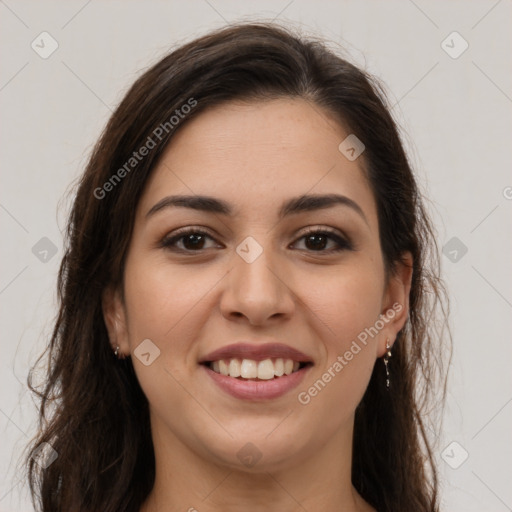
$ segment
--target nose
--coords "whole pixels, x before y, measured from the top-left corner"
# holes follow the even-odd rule
[[[252,325],[261,325],[281,319],[282,321],[292,316],[295,306],[294,294],[283,268],[272,262],[267,250],[262,253],[255,261],[248,263],[236,255],[233,268],[226,277],[224,290],[222,296],[220,306],[223,316],[232,321],[244,318]]]

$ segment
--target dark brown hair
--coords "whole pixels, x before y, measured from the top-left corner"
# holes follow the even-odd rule
[[[354,430],[352,482],[362,497],[380,512],[435,512],[439,510],[438,481],[426,416],[432,404],[443,404],[447,384],[443,369],[443,333],[447,323],[447,298],[439,273],[439,259],[434,233],[382,88],[375,79],[333,52],[321,39],[305,38],[272,23],[244,23],[220,29],[180,47],[156,63],[134,83],[110,119],[79,182],[66,233],[66,245],[58,279],[59,310],[50,343],[28,376],[28,384],[40,400],[39,434],[28,449],[26,457],[31,494],[37,509],[46,512],[137,512],[154,485],[154,457],[147,400],[138,383],[130,358],[119,361],[113,356],[102,312],[101,297],[107,285],[122,287],[124,263],[134,223],[135,211],[146,182],[174,133],[206,108],[233,100],[264,100],[282,97],[304,98],[338,120],[365,144],[364,169],[376,199],[380,240],[387,273],[392,273],[405,251],[411,251],[414,260],[409,316],[394,345],[390,361],[391,389],[386,391],[384,365],[378,360],[363,398],[356,411]],[[138,149],[145,145],[160,126],[160,136],[155,147],[120,179],[112,179]],[[44,470],[31,457],[42,443],[49,443],[59,456]],[[32,383],[33,371],[47,355],[47,379],[41,389]],[[195,105],[170,128],[169,121],[183,105]]]

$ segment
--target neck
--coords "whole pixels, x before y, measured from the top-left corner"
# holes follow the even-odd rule
[[[311,512],[330,510],[348,512],[376,512],[360,496],[351,484],[352,427],[331,440],[314,453],[299,459],[294,455],[293,462],[277,467],[258,469],[258,464],[246,470],[217,463],[213,454],[210,460],[190,450],[173,436],[154,435],[156,469],[155,484],[140,512],[186,511],[191,512],[237,512],[244,509],[253,512],[290,512],[299,510]],[[161,442],[155,444],[155,437]]]

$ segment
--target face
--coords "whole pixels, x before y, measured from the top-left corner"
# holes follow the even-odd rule
[[[253,103],[231,103],[207,110],[183,126],[171,142],[147,184],[139,204],[125,268],[123,301],[114,289],[104,295],[104,313],[111,340],[131,356],[138,380],[150,404],[153,435],[168,446],[190,452],[214,464],[242,468],[253,458],[261,469],[287,468],[351,438],[355,409],[363,396],[377,358],[385,354],[386,338],[391,345],[406,319],[411,274],[404,268],[386,282],[375,200],[363,172],[364,155],[351,162],[337,148],[350,133],[317,107],[296,98]],[[200,202],[172,201],[175,196],[207,196],[212,200]]]

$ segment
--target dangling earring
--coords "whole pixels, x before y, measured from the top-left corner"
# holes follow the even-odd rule
[[[118,345],[117,344],[114,353],[114,355],[118,358],[116,359],[123,360],[127,358],[126,354],[121,353],[120,350],[120,346]]]
[[[389,363],[389,359],[392,355],[390,350],[389,339],[387,339],[386,342],[386,349],[387,351],[385,356],[383,359],[384,365],[385,363],[386,377],[386,389],[389,390],[390,380],[389,375],[390,377],[388,365]]]

